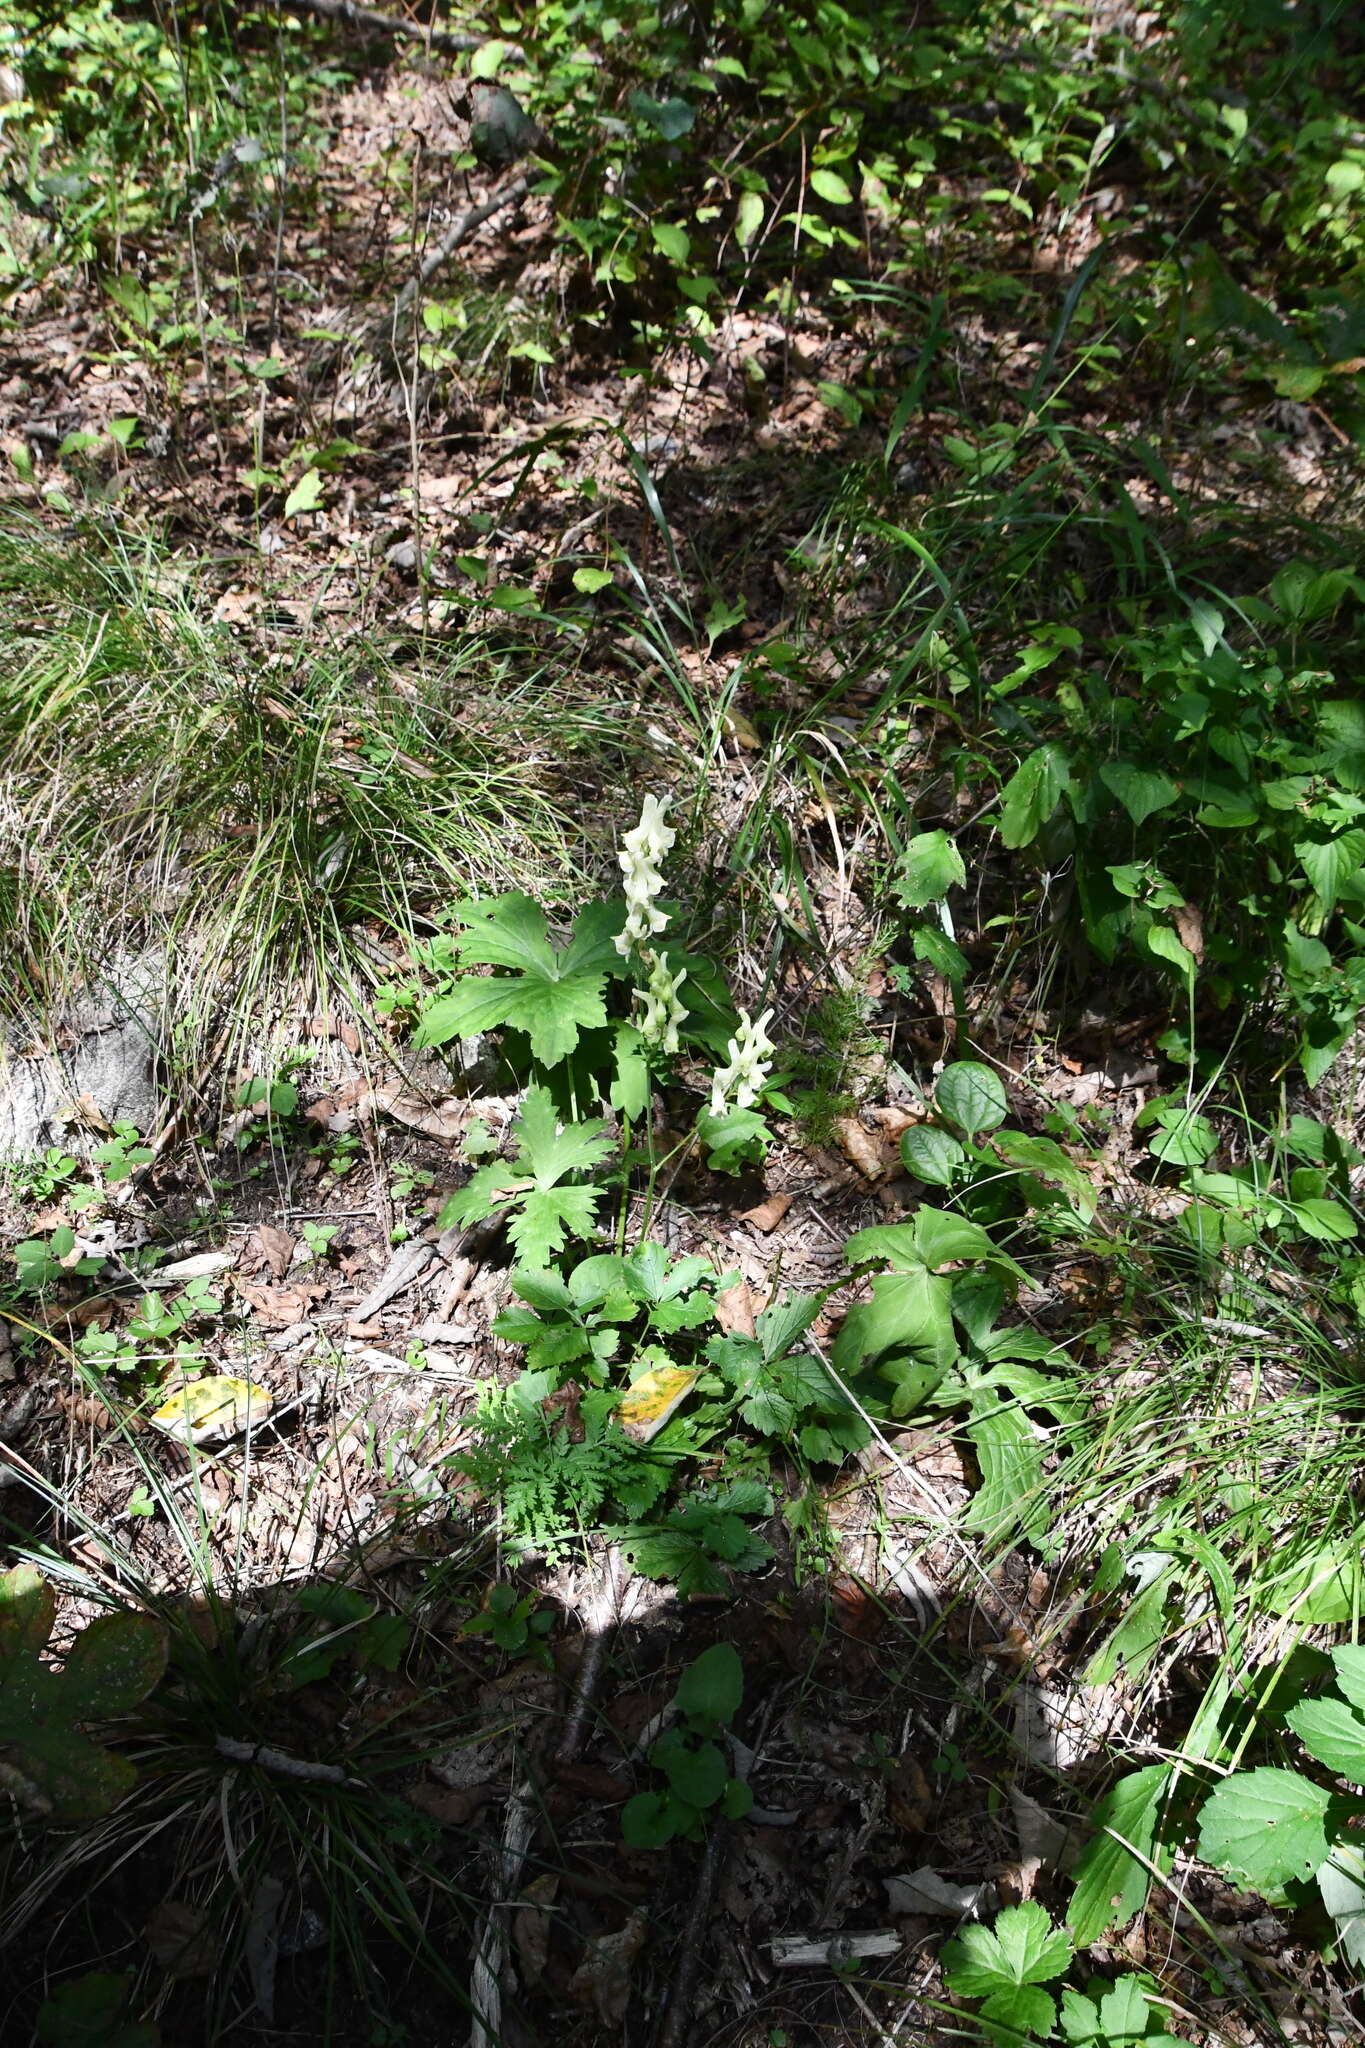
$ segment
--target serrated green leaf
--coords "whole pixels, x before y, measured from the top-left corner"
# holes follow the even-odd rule
[[[1001,792],[1001,837],[1006,847],[1013,850],[1030,844],[1053,814],[1070,779],[1070,764],[1060,748],[1050,743],[1037,749],[1022,762]]]
[[[981,2007],[980,2018],[1001,2048],[1021,2048],[1021,2038],[1033,2037],[1044,2041],[1053,2033],[1056,2020],[1056,2003],[1050,1993],[1035,1985],[1023,1985],[1000,1991],[987,1998]]]
[[[966,879],[965,863],[950,834],[940,828],[913,836],[906,845],[895,869],[894,891],[899,901],[909,908],[922,909],[942,899],[950,888],[960,886]]]
[[[1310,1878],[1329,1855],[1324,1823],[1330,1800],[1329,1793],[1296,1772],[1269,1766],[1233,1774],[1217,1788],[1202,1808],[1199,1831],[1200,1853],[1215,1867],[1250,1887],[1277,1888],[1291,1881]]]
[[[1365,1710],[1365,1646],[1347,1645],[1338,1647],[1331,1653],[1338,1688],[1348,1701],[1355,1707]]]
[[[958,1938],[945,1944],[939,1957],[945,1980],[954,1992],[970,1998],[987,1998],[1023,1985],[1043,1983],[1058,1976],[1068,1967],[1074,1950],[1065,1930],[1054,1926],[1042,1906],[1031,1901],[1002,1910],[992,1929],[981,1926],[967,1927]]]
[[[1312,1756],[1355,1785],[1365,1785],[1365,1720],[1346,1702],[1329,1697],[1300,1703],[1288,1712],[1285,1720]]]

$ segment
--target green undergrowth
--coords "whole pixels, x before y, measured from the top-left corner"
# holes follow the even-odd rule
[[[329,643],[315,632],[263,660],[210,621],[191,566],[129,542],[61,550],[32,529],[0,536],[0,596],[7,641],[0,699],[4,800],[0,904],[7,953],[22,969],[5,998],[20,1009],[117,970],[119,960],[149,959],[175,1019],[172,1052],[193,1067],[219,1032],[240,1044],[260,1003],[292,986],[323,1007],[338,990],[360,1005],[376,979],[376,942],[409,931],[434,896],[483,880],[506,884],[569,869],[562,799],[527,770],[521,752],[533,734],[561,749],[591,748],[611,727],[578,715],[542,672],[509,673],[509,655],[477,639],[439,654],[381,641]]]

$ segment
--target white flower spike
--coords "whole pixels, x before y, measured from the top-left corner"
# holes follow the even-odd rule
[[[710,1109],[713,1116],[724,1116],[728,1107],[747,1110],[757,1098],[771,1071],[770,1055],[776,1050],[766,1032],[775,1012],[769,1007],[752,1023],[746,1011],[739,1011],[739,1033],[728,1042],[729,1063],[714,1073]]]
[[[663,821],[669,800],[650,794],[644,798],[640,823],[624,837],[619,863],[623,874],[628,917],[621,933],[613,943],[623,957],[665,928],[670,918],[654,906],[663,886],[659,866],[676,841],[676,833]]]

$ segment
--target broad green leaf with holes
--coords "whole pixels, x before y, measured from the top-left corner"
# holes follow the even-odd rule
[[[1355,1785],[1365,1785],[1365,1719],[1345,1701],[1329,1697],[1299,1703],[1285,1715],[1287,1723],[1313,1757]]]
[[[1324,1825],[1331,1794],[1296,1772],[1273,1766],[1235,1773],[1217,1788],[1202,1808],[1199,1830],[1200,1853],[1206,1861],[1238,1882],[1255,1889],[1278,1888],[1294,1880],[1311,1878],[1330,1853]]]

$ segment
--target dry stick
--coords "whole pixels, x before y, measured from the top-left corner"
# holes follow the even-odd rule
[[[733,1824],[723,1820],[714,1822],[684,1932],[682,1955],[663,2022],[656,2037],[655,2048],[682,2048],[690,2025],[702,1960],[702,1940],[718,1878],[730,1851]]]
[[[619,1617],[622,1558],[618,1547],[614,1545],[608,1553],[606,1581],[585,1619],[585,1628],[590,1632],[577,1680],[574,1697],[563,1736],[555,1752],[555,1763],[563,1765],[576,1760],[583,1743],[588,1715],[597,1689],[609,1635]]]
[[[493,1887],[497,1895],[488,1907],[481,1935],[477,1939],[469,1993],[472,2018],[470,2048],[499,2048],[502,2029],[502,1983],[508,1957],[509,1908],[514,1897],[535,1828],[535,1810],[524,1792],[514,1790],[506,1809],[502,1847]]]
[[[356,29],[397,39],[417,40],[432,48],[466,52],[480,48],[489,38],[482,34],[454,31],[394,17],[376,10],[354,4],[354,0],[281,0],[291,12],[310,14],[331,21],[338,21]]]
[[[520,175],[504,186],[496,189],[483,201],[467,210],[454,224],[442,241],[424,257],[416,273],[400,293],[385,329],[397,329],[411,310],[419,292],[466,238],[487,220],[513,203],[527,192],[529,181],[526,175]]]

